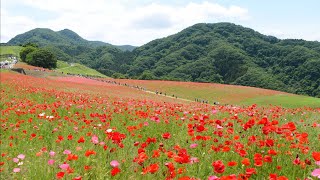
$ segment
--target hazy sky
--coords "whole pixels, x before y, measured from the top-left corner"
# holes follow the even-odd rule
[[[84,38],[90,40],[98,40],[117,45],[129,44],[132,45],[142,45],[154,39],[164,37],[178,32],[185,28],[194,24],[203,22],[207,23],[226,22],[230,22],[254,29],[264,34],[273,35],[279,38],[293,38],[320,41],[320,0],[209,0],[205,1],[199,0],[190,1],[180,0],[83,0],[1,0],[1,42],[6,42],[17,35],[38,27],[45,28],[49,28],[56,31],[61,30],[66,28],[74,31]]]

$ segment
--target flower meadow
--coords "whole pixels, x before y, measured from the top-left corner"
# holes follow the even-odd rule
[[[140,91],[124,87],[102,83],[97,81],[78,78],[63,80],[63,78],[49,79],[31,77],[5,72],[1,72],[1,119],[1,138],[0,175],[1,179],[158,179],[197,179],[220,180],[255,179],[283,180],[288,179],[320,179],[320,108],[304,108],[288,109],[276,106],[259,106],[254,104],[250,106],[238,106],[234,105],[218,106],[207,104],[184,102],[151,94],[147,95]]]

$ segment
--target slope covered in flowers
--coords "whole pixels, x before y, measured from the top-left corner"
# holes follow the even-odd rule
[[[43,79],[9,73],[1,73],[1,119],[1,140],[0,175],[1,179],[138,179],[296,179],[311,178],[315,179],[319,176],[320,160],[320,108],[310,108],[288,109],[276,106],[264,107],[253,105],[245,107],[233,106],[215,106],[197,103],[187,103],[175,99],[158,96],[131,88],[77,77],[47,79]]]
[[[311,107],[320,107],[320,98],[309,97],[272,90],[258,88],[245,86],[210,83],[182,82],[172,81],[146,80],[142,80],[120,79],[122,80],[117,80],[118,82],[141,86],[146,88],[151,91],[157,91],[165,93],[168,95],[172,95],[173,94],[179,97],[187,99],[194,101],[195,98],[199,99],[208,100],[212,105],[215,101],[221,104],[246,105],[256,104],[263,105],[278,105],[284,107],[288,107],[293,108],[306,106]]]

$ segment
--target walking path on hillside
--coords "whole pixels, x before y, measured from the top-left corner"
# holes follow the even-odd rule
[[[143,91],[145,92],[158,95],[161,96],[170,98],[175,99],[186,101],[190,102],[194,102],[194,101],[187,99],[177,97],[162,95],[156,93],[156,92],[145,90],[147,91]]]
[[[141,91],[143,91],[147,93],[154,94],[164,97],[166,97],[179,100],[190,102],[195,102],[193,101],[188,99],[182,98],[177,97],[176,95],[172,95],[172,96],[160,93],[156,91],[157,92],[146,90],[147,89],[136,85],[130,85],[126,83],[122,84],[119,82],[114,81],[116,80],[104,80],[100,79],[90,78],[91,79],[102,82],[113,84],[121,86],[123,86],[131,88],[137,89]],[[87,76],[86,78],[88,78]]]
[[[126,83],[122,84],[119,82],[114,81],[116,80],[107,80],[97,79],[93,77],[87,76],[77,75],[67,74],[71,76],[76,76],[84,78],[88,78],[92,80],[108,83],[117,85],[121,86],[125,86],[125,87],[137,89],[141,91],[143,91],[147,93],[154,94],[160,96],[169,98],[174,99],[175,99],[188,102],[198,102],[188,99],[178,97],[175,95],[166,95],[166,93],[158,92],[156,90],[156,92],[148,90],[145,90],[147,89],[136,85],[130,85]],[[66,67],[60,69],[58,70],[70,68],[75,65],[71,64],[73,65]],[[34,71],[36,70],[32,70],[30,71]],[[200,104],[201,102],[201,101],[199,102]],[[210,103],[205,103],[208,104]]]

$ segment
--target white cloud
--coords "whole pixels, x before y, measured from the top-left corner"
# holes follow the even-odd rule
[[[89,1],[85,0],[24,0],[19,2],[18,0],[11,0],[11,5],[18,3],[22,4],[26,7],[29,7],[50,13],[56,14],[55,18],[50,18],[45,21],[41,21],[37,20],[29,14],[22,16],[18,16],[13,12],[1,14],[1,41],[6,42],[15,35],[37,27],[44,27],[59,30],[66,28],[73,30],[81,36],[87,39],[94,40],[99,40],[114,44],[126,44],[141,45],[155,39],[170,35],[196,23],[203,22],[234,21],[244,21],[249,19],[249,14],[247,9],[236,6],[223,6],[219,4],[210,2],[188,3],[181,5],[150,3],[142,4],[143,3],[134,4],[138,1],[121,0],[117,1],[93,0]],[[4,4],[4,11],[8,7]]]
[[[31,29],[29,28],[36,28],[36,23],[31,19],[25,16],[11,16],[8,11],[4,10],[6,9],[1,8],[1,42],[5,42],[11,38],[21,33],[23,33],[29,30]]]
[[[319,41],[320,43],[320,33],[319,31],[315,31],[311,29],[304,30],[291,28],[279,30],[281,29],[278,27],[276,28],[267,28],[263,29],[258,28],[255,30],[257,30],[261,33],[267,35],[271,35],[281,39],[302,39],[310,41]]]

